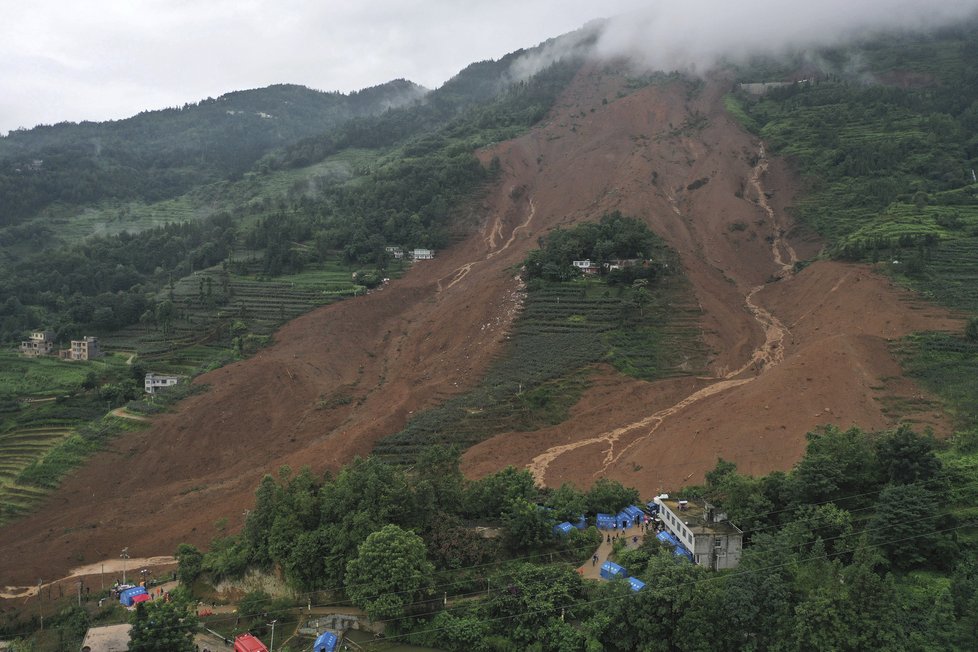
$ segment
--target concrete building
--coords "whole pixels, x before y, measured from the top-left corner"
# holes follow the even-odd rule
[[[430,260],[434,258],[434,251],[429,249],[421,248],[415,248],[413,252],[412,256],[414,260]]]
[[[145,392],[152,395],[157,393],[161,389],[177,385],[181,380],[180,376],[149,373],[147,373],[144,380],[144,384]]]
[[[385,251],[391,255],[395,259],[400,260],[404,258],[404,253],[403,249],[399,246],[385,246]]]
[[[676,537],[686,549],[692,553],[694,563],[715,570],[734,568],[738,565],[741,557],[743,534],[741,530],[728,521],[726,514],[707,502],[673,499],[664,495],[655,498],[654,502],[659,506],[659,517],[666,529]]]
[[[54,333],[50,331],[37,331],[31,333],[29,340],[22,341],[20,345],[20,352],[24,355],[30,357],[35,357],[49,355],[53,354],[55,349]]]
[[[71,340],[71,347],[68,351],[67,358],[74,361],[87,361],[101,356],[98,339],[92,336],[87,336],[80,340]]]

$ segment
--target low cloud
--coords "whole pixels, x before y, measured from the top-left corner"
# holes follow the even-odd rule
[[[978,0],[945,0],[941,2],[923,2],[919,0],[821,0],[817,2],[793,2],[782,0],[742,0],[738,2],[708,0],[692,3],[672,0],[616,16],[606,22],[593,49],[597,55],[606,58],[626,58],[647,69],[668,71],[703,72],[713,67],[721,60],[739,61],[754,55],[770,55],[841,43],[868,32],[899,30],[921,31],[955,23],[978,15]]]

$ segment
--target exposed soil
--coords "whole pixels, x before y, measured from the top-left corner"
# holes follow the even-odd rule
[[[529,433],[504,433],[472,448],[463,457],[465,472],[476,477],[508,464],[527,465],[548,485],[569,481],[585,486],[602,473],[638,487],[644,494],[700,479],[720,455],[753,473],[789,468],[803,451],[806,431],[823,423],[879,428],[894,424],[896,415],[884,411],[883,394],[921,392],[907,382],[889,383],[900,371],[887,350],[887,341],[919,329],[961,328],[941,311],[924,306],[865,267],[819,262],[794,275],[789,270],[794,257],[811,258],[820,245],[794,228],[783,209],[791,199],[791,175],[724,113],[721,99],[729,84],[719,79],[694,92],[679,83],[649,87],[618,98],[626,79],[597,65],[581,72],[545,124],[525,135],[478,154],[485,161],[498,156],[504,175],[475,211],[481,224],[472,236],[379,291],[320,309],[283,326],[273,345],[253,358],[200,377],[211,389],[184,401],[177,412],[156,418],[151,428],[119,439],[71,477],[34,515],[0,529],[0,584],[28,586],[39,577],[60,577],[79,564],[113,557],[126,545],[133,555],[171,555],[180,541],[206,545],[213,537],[239,529],[260,477],[286,464],[322,471],[368,453],[379,438],[401,429],[411,415],[475,384],[499,350],[521,303],[516,266],[549,228],[597,218],[611,209],[642,218],[678,250],[703,312],[703,334],[710,351],[708,376],[647,383],[601,369],[566,424]],[[948,427],[940,414],[917,415],[942,433]]]

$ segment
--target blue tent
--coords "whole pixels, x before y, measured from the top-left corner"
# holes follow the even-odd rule
[[[581,515],[578,520],[574,523],[574,527],[581,530],[586,529],[587,525],[587,520],[585,515]]]
[[[684,557],[690,561],[694,560],[693,554],[689,551],[685,549],[681,544],[674,549],[674,555]]]
[[[625,507],[622,511],[627,513],[631,516],[633,523],[637,518],[639,523],[643,522],[646,515],[644,511],[640,507],[632,505],[632,506]]]
[[[317,637],[313,646],[313,652],[334,652],[338,641],[336,634],[329,632],[324,632]]]
[[[147,594],[146,587],[139,586],[124,590],[120,594],[120,603],[123,605],[128,607],[133,605],[133,598],[138,595]]]
[[[670,533],[666,531],[661,531],[655,537],[661,542],[669,545],[673,547],[677,547],[681,545],[678,540]]]
[[[554,526],[553,530],[554,534],[560,536],[569,534],[574,528],[572,524],[568,522],[564,522]]]
[[[645,587],[645,583],[638,579],[633,577],[629,577],[628,580],[632,591],[637,592],[641,590]]]
[[[605,579],[624,578],[628,578],[628,573],[625,568],[611,561],[607,561],[602,564],[600,571],[600,576]]]
[[[627,512],[623,510],[618,513],[615,518],[617,523],[619,527],[629,527],[633,525],[633,519],[631,515]]]
[[[598,513],[596,516],[597,527],[600,529],[611,529],[613,525],[616,521],[615,515],[608,514],[602,513]]]
[[[651,514],[657,514],[659,510],[659,506],[654,500],[647,503],[646,507]]]

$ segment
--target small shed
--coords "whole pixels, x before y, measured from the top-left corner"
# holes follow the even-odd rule
[[[629,582],[631,590],[635,592],[641,591],[645,587],[645,583],[638,579],[630,576],[627,580]]]
[[[555,525],[553,529],[554,534],[558,536],[565,536],[571,532],[575,528],[572,524],[568,522],[562,522],[562,523]]]
[[[132,606],[135,602],[134,597],[141,595],[146,595],[147,591],[145,587],[137,586],[125,590],[120,593],[120,603],[125,606],[128,607]]]
[[[628,577],[628,573],[625,568],[611,561],[607,561],[602,564],[600,571],[600,576],[605,579],[626,578]]]
[[[616,522],[616,516],[611,514],[599,513],[596,516],[596,521],[598,529],[611,529]]]
[[[313,652],[335,652],[338,641],[337,635],[331,632],[322,632],[316,639],[313,646]]]

